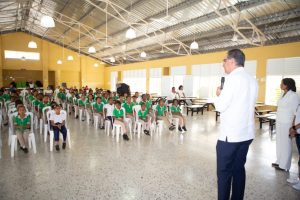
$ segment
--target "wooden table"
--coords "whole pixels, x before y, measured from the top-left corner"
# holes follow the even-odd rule
[[[274,118],[274,116],[276,121],[276,115],[272,114],[263,114],[265,115],[261,115],[255,116],[259,119],[260,125],[260,129],[262,128],[262,124],[265,123],[269,122],[269,124],[271,124],[270,121],[271,120],[273,124],[274,119],[273,121]],[[272,129],[273,131],[273,126]]]
[[[256,112],[260,115],[264,114],[262,113],[267,113],[267,114],[273,111],[269,110],[256,110]]]
[[[193,104],[193,100],[198,99],[195,97],[183,97],[178,99],[180,106],[181,104],[185,105],[189,105],[187,102],[187,100],[190,100]]]

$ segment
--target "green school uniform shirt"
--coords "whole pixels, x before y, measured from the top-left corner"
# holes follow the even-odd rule
[[[123,106],[125,109],[126,113],[131,113],[132,114],[133,113],[133,109],[134,103],[131,102],[129,105],[127,102],[123,104]]]
[[[41,101],[37,100],[34,100],[33,103],[34,106],[39,106],[39,105]]]
[[[57,94],[58,98],[60,98],[62,100],[66,100],[66,94],[62,92],[60,92]]]
[[[142,111],[144,110],[139,110],[138,114],[139,118],[144,119],[146,119],[148,115],[148,113],[147,108],[146,110]]]
[[[51,106],[51,102],[49,102],[45,104],[44,102],[40,102],[39,107],[39,108],[41,111],[44,107]]]
[[[104,103],[103,105],[102,101],[100,104],[96,103],[94,105],[94,109],[98,111],[96,112],[103,112]]]
[[[161,108],[158,104],[156,108],[158,116],[164,116],[164,113],[167,109],[165,105],[162,107]]]
[[[25,116],[23,119],[19,117],[21,116],[17,115],[14,119],[14,125],[21,126],[25,126],[30,124],[30,115]],[[23,131],[27,129],[28,128],[22,127],[24,128],[16,128],[16,130],[21,131]]]
[[[101,97],[101,99],[104,104],[108,104],[108,99],[106,99],[103,97]]]
[[[171,112],[176,113],[182,112],[181,111],[181,110],[179,106],[176,106],[172,105],[171,108]]]
[[[80,106],[85,106],[86,104],[86,100],[82,101],[84,100],[80,99],[79,98],[78,103]]]
[[[3,94],[2,96],[6,102],[7,101],[10,100],[11,97],[10,94]]]
[[[123,118],[124,113],[123,109],[118,110],[117,108],[114,108],[113,112],[113,116],[115,116],[117,118]]]

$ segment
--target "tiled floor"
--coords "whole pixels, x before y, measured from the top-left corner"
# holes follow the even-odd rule
[[[2,156],[0,163],[0,199],[6,200],[15,199],[31,200],[56,199],[111,199],[115,200],[122,199],[171,199],[212,200],[217,198],[216,179],[216,157],[215,149],[218,127],[214,118],[214,113],[205,112],[202,117],[201,114],[188,118],[188,126],[189,131],[182,136],[177,133],[171,133],[165,130],[161,136],[156,135],[151,138],[145,135],[140,139],[135,138],[128,142],[121,141],[117,144],[114,139],[105,135],[103,131],[95,130],[92,126],[78,120],[70,119],[70,127],[72,135],[72,149],[58,152],[49,152],[49,144],[42,141],[42,137],[37,134],[37,154],[35,155],[31,152],[27,155],[20,151],[17,152],[14,159],[10,158],[5,128],[2,137],[3,141]],[[267,126],[261,131],[257,128],[257,136],[249,151],[247,165],[247,181],[245,195],[245,199],[253,200],[268,199],[273,200],[277,199],[292,200],[300,199],[300,192],[296,191],[286,183],[286,179],[289,175],[288,173],[276,171],[271,167],[271,162],[275,160],[275,140],[270,138]],[[290,174],[296,176],[297,167],[296,163],[297,158],[295,145],[292,167]]]

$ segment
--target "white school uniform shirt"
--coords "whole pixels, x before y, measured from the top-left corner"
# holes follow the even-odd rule
[[[286,94],[279,99],[277,105],[277,111],[276,122],[286,124],[292,125],[293,119],[294,119],[295,113],[300,102],[297,93],[293,92],[294,91],[289,90]]]
[[[214,99],[214,103],[216,110],[220,112],[220,130],[218,139],[222,141],[235,142],[241,142],[249,140],[254,139],[255,135],[255,126],[254,113],[257,96],[258,89],[257,82],[253,77],[246,73],[243,67],[239,67],[234,70],[226,77],[223,89],[220,95]]]
[[[169,94],[168,100],[179,99],[179,97],[176,91],[174,94],[171,90],[170,96]]]
[[[294,124],[295,126],[300,123],[300,104],[299,104],[295,113],[295,123]],[[297,129],[297,134],[300,134],[300,129]]]
[[[55,125],[55,123],[61,123],[66,120],[66,116],[65,113],[61,112],[60,113],[58,116],[54,111],[53,113],[51,113],[50,117],[50,121],[53,121]]]
[[[179,99],[180,98],[185,97],[184,91],[182,90],[178,90]]]
[[[103,110],[106,109],[107,111],[106,112],[106,116],[113,116],[114,105],[106,104],[105,104],[103,108]]]

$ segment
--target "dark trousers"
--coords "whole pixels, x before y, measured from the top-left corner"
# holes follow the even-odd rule
[[[113,129],[113,125],[114,121],[112,116],[106,116],[106,120],[109,120],[111,122],[111,126]]]
[[[65,126],[62,126],[60,130],[58,127],[51,127],[53,128],[54,136],[55,141],[59,141],[59,132],[61,132],[63,136],[63,142],[67,141],[66,140],[67,132],[67,130]]]
[[[246,178],[246,174],[244,166],[246,162],[247,153],[252,140],[245,141],[243,142],[231,143],[218,140],[216,148],[217,154],[217,166],[218,188],[218,200],[230,200],[230,192],[232,187],[231,200],[242,200],[244,196],[245,184]]]
[[[300,176],[300,134],[297,134],[295,138],[296,143],[299,155],[298,165],[299,169],[299,178]]]

